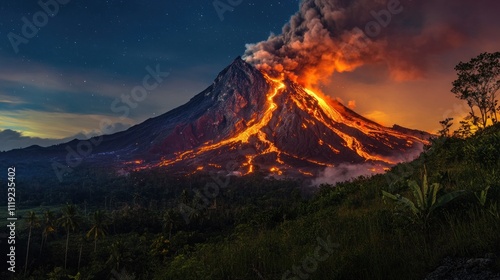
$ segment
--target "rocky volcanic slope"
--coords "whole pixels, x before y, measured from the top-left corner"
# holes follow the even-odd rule
[[[407,158],[408,154],[419,152],[430,135],[401,127],[387,128],[364,118],[337,102],[325,98],[288,80],[270,78],[238,57],[234,62],[220,73],[211,86],[191,99],[188,103],[158,117],[150,119],[123,132],[105,136],[100,144],[93,146],[92,153],[84,157],[84,161],[110,165],[118,169],[140,169],[161,166],[172,171],[189,173],[198,170],[227,170],[226,165],[231,161],[237,174],[248,174],[258,168],[268,173],[311,176],[325,167],[345,163],[374,162],[386,167]],[[0,154],[0,159],[33,160],[50,160],[65,164],[69,146],[75,151],[80,140],[47,148],[33,147]]]

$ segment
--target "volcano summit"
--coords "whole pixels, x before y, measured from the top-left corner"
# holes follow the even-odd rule
[[[222,71],[208,88],[194,97],[187,103],[158,117],[150,119],[125,131],[103,137],[91,154],[78,159],[120,170],[134,170],[157,167],[165,168],[169,172],[186,174],[198,171],[224,171],[226,163],[231,162],[236,166],[234,174],[248,174],[259,170],[265,173],[290,176],[313,176],[326,167],[334,167],[342,163],[355,164],[370,162],[386,168],[421,151],[429,136],[426,132],[415,131],[396,126],[388,128],[366,119],[339,103],[303,87],[285,78],[271,78],[238,57],[232,64]],[[75,151],[80,141],[74,140],[68,143],[46,148],[32,147],[0,154],[0,159],[8,156],[50,159],[54,163],[64,165],[69,150]]]

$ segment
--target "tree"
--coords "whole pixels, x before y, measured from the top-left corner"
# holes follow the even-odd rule
[[[96,248],[97,240],[102,237],[106,237],[107,231],[106,233],[109,218],[106,213],[100,210],[98,210],[94,212],[93,217],[93,221],[92,228],[87,232],[86,237],[88,238],[92,237],[94,240],[94,252],[96,252]]]
[[[79,272],[80,271],[80,267],[82,256],[83,246],[85,242],[85,237],[81,235],[78,237],[79,249],[78,264],[77,268]]]
[[[450,137],[450,128],[453,124],[452,120],[454,119],[452,118],[447,118],[444,120],[439,122],[443,128],[438,132],[441,137]]]
[[[44,213],[42,231],[42,240],[40,250],[40,255],[41,255],[44,245],[49,235],[55,232],[56,228],[54,224],[54,213],[48,209],[44,211]]]
[[[38,217],[37,217],[35,212],[33,211],[29,211],[26,223],[29,229],[28,239],[27,246],[27,251],[26,255],[24,272],[26,275],[28,265],[28,261],[30,245],[32,229],[38,227],[39,225]]]
[[[112,268],[117,271],[120,271],[120,267],[123,262],[126,262],[130,260],[130,255],[125,245],[122,241],[118,241],[113,243],[110,247],[109,252],[110,250],[110,255],[106,263],[106,264],[111,265]]]
[[[497,92],[500,88],[500,52],[494,53],[483,53],[466,63],[461,62],[454,68],[457,72],[458,78],[452,83],[453,87],[451,91],[454,93],[457,98],[467,101],[470,111],[467,120],[475,126],[482,128],[486,127],[489,121],[495,123],[499,122],[497,113],[500,109],[498,105],[496,96]]]
[[[170,209],[170,210],[165,211],[163,216],[162,218],[163,228],[164,232],[167,228],[168,230],[169,235],[168,239],[171,240],[171,236],[174,223],[174,215],[175,215],[174,211]]]
[[[48,280],[58,280],[62,279],[65,275],[62,268],[60,267],[55,267],[53,271],[52,271],[47,274]]]
[[[65,261],[64,269],[66,270],[67,266],[67,256],[69,241],[70,232],[74,231],[78,226],[79,224],[79,217],[75,205],[71,204],[66,204],[66,205],[62,210],[62,217],[58,219],[59,225],[63,227],[65,229],[67,237],[66,238]]]
[[[453,136],[464,139],[469,137],[471,136],[473,132],[472,129],[472,125],[470,121],[469,121],[467,117],[465,120],[460,121],[460,125],[461,125],[458,130],[454,131]]]

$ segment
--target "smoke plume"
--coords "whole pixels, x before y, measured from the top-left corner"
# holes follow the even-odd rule
[[[444,52],[461,44],[465,37],[465,29],[461,29],[461,24],[467,24],[467,19],[456,15],[438,14],[432,11],[450,10],[455,5],[441,1],[380,0],[303,0],[298,11],[283,28],[280,35],[271,34],[267,40],[254,44],[248,44],[244,57],[245,60],[271,75],[283,73],[290,79],[306,87],[314,87],[323,82],[328,82],[334,72],[351,71],[367,63],[385,63],[391,77],[395,80],[409,80],[423,77],[428,64],[432,62],[431,56]],[[472,5],[466,2],[461,5]]]

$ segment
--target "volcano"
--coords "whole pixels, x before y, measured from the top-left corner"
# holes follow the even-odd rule
[[[185,174],[201,171],[225,171],[229,173],[242,175],[257,172],[287,176],[313,176],[326,167],[333,167],[342,163],[357,164],[370,162],[384,167],[388,167],[422,150],[430,135],[426,133],[397,126],[388,128],[362,117],[338,102],[283,78],[271,77],[239,58],[221,72],[209,87],[195,96],[187,103],[158,117],[150,119],[125,131],[104,136],[88,155],[83,156],[76,160],[94,162],[109,166],[117,170],[136,170],[159,167],[171,172]],[[6,156],[50,159],[53,163],[68,164],[68,151],[75,151],[81,141],[75,141],[46,148],[32,147],[0,154],[0,159]]]

